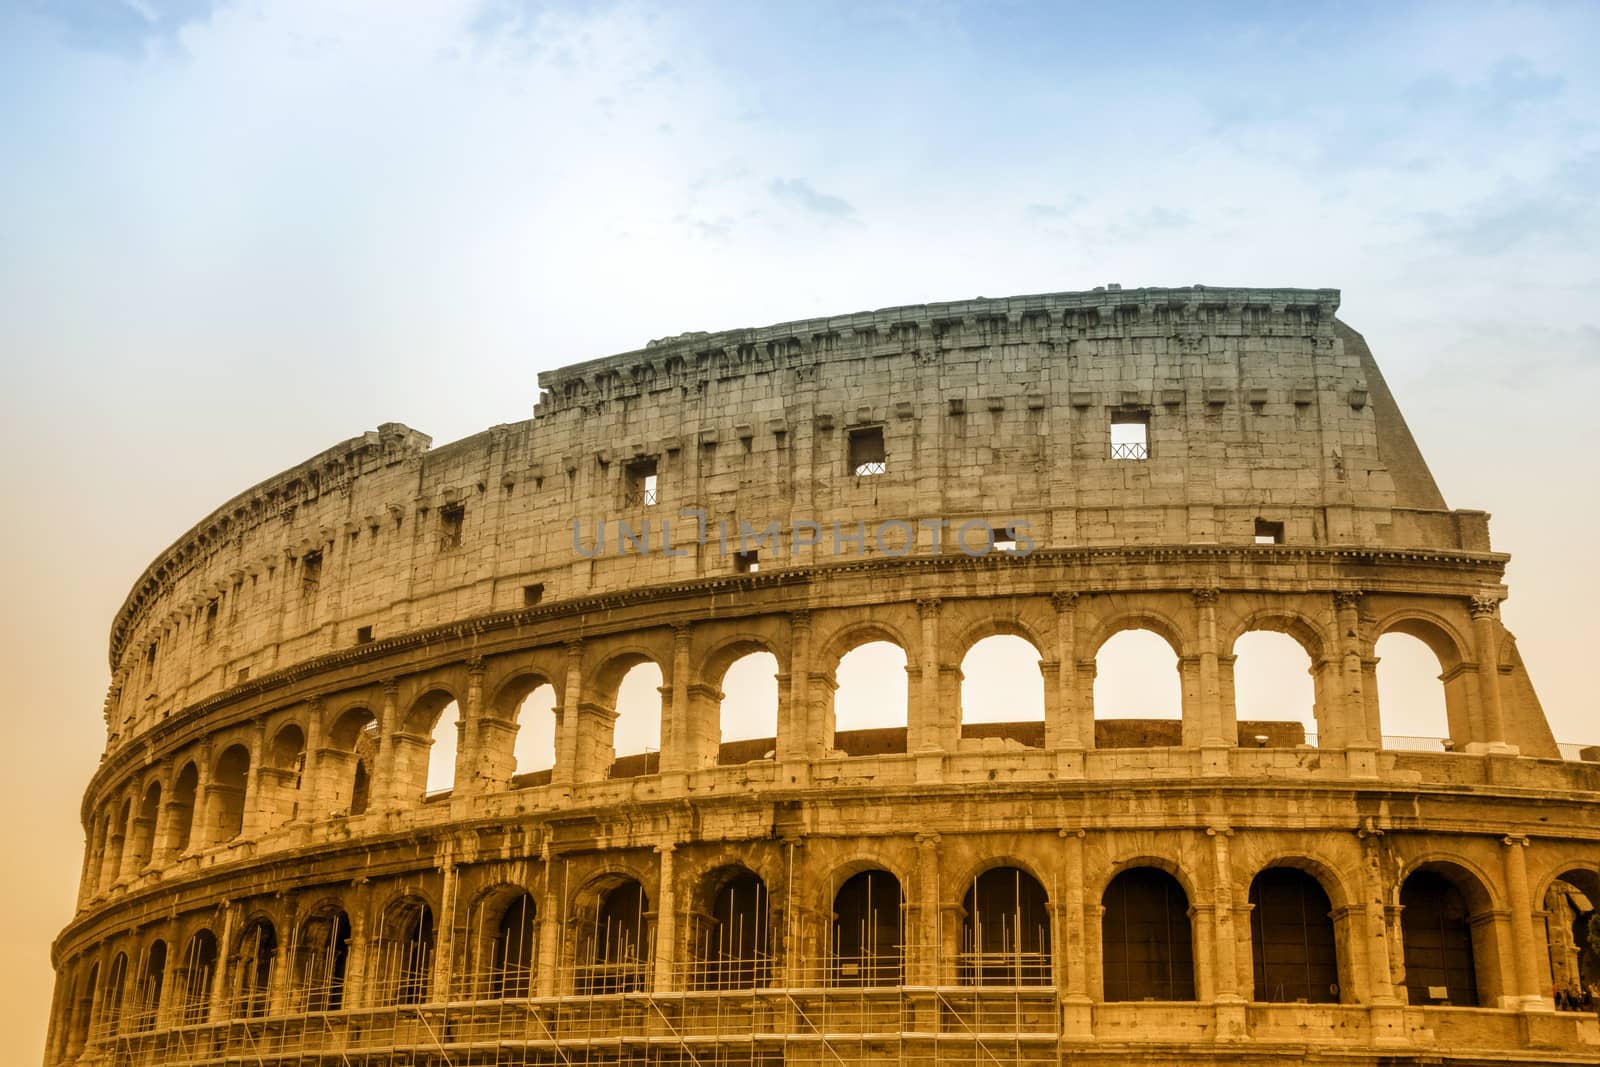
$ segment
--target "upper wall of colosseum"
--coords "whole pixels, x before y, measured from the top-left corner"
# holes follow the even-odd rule
[[[636,351],[542,373],[534,417],[431,450],[429,437],[395,423],[347,441],[239,495],[181,537],[142,576],[112,625],[108,733],[124,740],[202,696],[338,648],[476,615],[611,590],[704,577],[736,569],[741,523],[780,534],[756,546],[762,567],[824,564],[840,554],[959,552],[962,523],[982,521],[1038,548],[1253,543],[1262,531],[1290,546],[1363,546],[1489,552],[1486,515],[1448,511],[1363,339],[1335,318],[1337,290],[1195,288],[1094,291],[916,306],[725,333],[681,335]],[[988,547],[977,526],[964,536],[968,550]],[[618,519],[644,539],[618,541]]]

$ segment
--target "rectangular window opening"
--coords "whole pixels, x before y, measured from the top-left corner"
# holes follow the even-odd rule
[[[243,666],[238,669],[236,683],[242,683],[248,680],[250,673],[250,666]]]
[[[306,553],[302,559],[301,567],[302,595],[311,596],[315,594],[319,585],[322,566],[322,554],[320,550]]]
[[[848,431],[848,457],[850,470],[857,477],[882,475],[886,473],[886,455],[882,427],[860,427]]]
[[[439,512],[440,518],[440,550],[445,552],[461,547],[465,506],[461,504],[453,504],[442,507]]]
[[[541,601],[544,590],[544,583],[537,583],[522,586],[523,607],[529,607],[537,605]]]
[[[656,505],[659,499],[658,462],[655,458],[634,460],[626,467],[625,506],[638,506],[651,507]]]
[[[736,570],[740,573],[758,573],[760,569],[758,550],[752,550],[736,552],[733,556]]]
[[[1139,411],[1114,411],[1111,416],[1110,433],[1110,458],[1117,460],[1146,460],[1150,457],[1148,434],[1149,412]]]
[[[356,634],[356,643],[361,644],[370,643],[373,639],[373,627],[369,625],[357,627]]]
[[[1254,528],[1254,543],[1258,545],[1271,545],[1284,543],[1284,522],[1271,522],[1257,517]]]
[[[993,550],[999,553],[1013,554],[1017,551],[1018,543],[1015,529],[1008,525],[994,532],[992,544]]]

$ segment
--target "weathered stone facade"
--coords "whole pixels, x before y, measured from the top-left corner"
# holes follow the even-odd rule
[[[142,577],[112,625],[107,751],[82,804],[88,839],[78,914],[56,942],[57,989],[46,1063],[1085,1062],[1595,1062],[1600,1040],[1593,1015],[1554,1011],[1554,991],[1589,965],[1572,928],[1600,899],[1600,764],[1562,760],[1499,608],[1506,556],[1490,550],[1486,514],[1447,509],[1362,338],[1336,319],[1335,290],[1116,289],[913,307],[666,341],[542,375],[535,417],[430,451],[428,437],[390,423],[245,491],[180,538]],[[1385,748],[1372,647],[1391,630],[1421,637],[1441,660],[1451,738],[1434,753]],[[1182,724],[1097,722],[1092,687],[1098,648],[1131,627],[1156,631],[1179,657]],[[1262,628],[1292,635],[1314,664],[1316,745],[1288,725],[1235,721],[1233,643]],[[1039,651],[1044,723],[963,724],[959,667],[968,648],[995,633],[1023,636]],[[909,680],[904,731],[835,731],[835,668],[850,649],[880,639],[905,650]],[[735,659],[769,650],[780,673],[776,738],[723,744],[720,684]],[[649,660],[663,673],[660,756],[616,761],[611,730],[622,673]],[[519,708],[543,684],[556,691],[556,760],[550,773],[514,776]],[[461,710],[454,790],[425,798],[429,737],[451,701]]]

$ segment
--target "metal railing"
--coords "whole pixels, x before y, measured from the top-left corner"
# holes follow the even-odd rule
[[[1145,460],[1149,458],[1149,448],[1147,444],[1142,442],[1123,442],[1111,444],[1111,459],[1124,460]]]

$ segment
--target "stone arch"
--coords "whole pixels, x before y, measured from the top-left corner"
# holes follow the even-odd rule
[[[1459,747],[1483,732],[1472,726],[1477,707],[1477,678],[1469,667],[1472,644],[1448,619],[1437,613],[1415,605],[1405,605],[1382,617],[1372,627],[1372,650],[1376,663],[1372,675],[1373,690],[1370,697],[1374,733],[1396,737],[1414,734],[1419,727],[1409,726],[1403,735],[1393,728],[1395,723],[1384,723],[1382,689],[1389,685],[1391,669],[1383,667],[1383,657],[1377,655],[1377,646],[1387,635],[1400,634],[1418,641],[1430,651],[1439,668],[1438,677],[1443,696],[1444,724],[1420,726],[1428,736],[1441,730],[1447,735],[1448,748]],[[1432,737],[1420,735],[1423,741],[1422,747],[1437,751],[1439,747]]]
[[[119,804],[114,796],[107,804],[108,812],[106,816],[105,842],[101,883],[101,889],[109,889],[120,881],[127,842],[127,831],[132,815],[132,800],[124,795]]]
[[[1200,896],[1200,880],[1195,870],[1183,861],[1158,852],[1140,850],[1136,854],[1113,861],[1102,869],[1095,878],[1085,880],[1085,898],[1101,899],[1112,881],[1124,871],[1139,867],[1147,867],[1160,870],[1172,876],[1183,890],[1191,902],[1204,898]]]
[[[475,725],[477,732],[476,759],[477,771],[491,788],[503,789],[517,785],[545,784],[552,777],[557,754],[556,736],[561,709],[562,686],[553,672],[538,667],[520,666],[485,689],[489,695],[485,713]],[[549,711],[527,711],[539,692],[547,688],[552,696]]]
[[[1289,608],[1259,608],[1237,619],[1221,643],[1227,653],[1219,659],[1219,679],[1225,736],[1242,734],[1267,736],[1267,747],[1284,747],[1300,743],[1314,743],[1323,747],[1341,747],[1350,734],[1346,724],[1336,722],[1330,713],[1333,703],[1329,697],[1336,692],[1340,666],[1337,657],[1329,658],[1324,651],[1326,644],[1320,626],[1311,617]],[[1264,669],[1277,666],[1286,671],[1288,666],[1266,662],[1293,653],[1241,649],[1241,643],[1257,634],[1282,635],[1288,648],[1296,648],[1303,654],[1309,683],[1297,683],[1282,679],[1285,686],[1308,685],[1308,704],[1303,708],[1306,718],[1283,719],[1290,708],[1274,709],[1270,720],[1257,717],[1255,729],[1239,729],[1241,679],[1245,680],[1247,693]],[[1304,735],[1295,739],[1292,729],[1283,729],[1280,724],[1298,721],[1307,728]]]
[[[808,735],[821,741],[822,752],[843,755],[864,755],[907,751],[912,701],[916,691],[908,676],[916,645],[907,641],[895,625],[877,618],[848,623],[818,642],[818,652],[813,661],[816,668],[809,681],[808,696],[811,705],[806,718]],[[883,716],[898,722],[863,724],[849,710],[857,695],[848,677],[842,681],[838,675],[847,658],[867,646],[882,642],[894,647],[906,665],[897,679],[889,684],[891,692],[904,684],[904,696],[893,695],[881,705],[901,707],[900,714]],[[840,688],[845,688],[846,722],[841,730],[838,718]]]
[[[1103,998],[1108,1001],[1194,1001],[1197,997],[1196,938],[1206,936],[1196,931],[1190,915],[1195,895],[1165,866],[1134,862],[1123,863],[1101,890],[1100,955]]]
[[[473,995],[494,999],[521,998],[532,994],[538,949],[537,924],[539,917],[536,897],[524,884],[503,879],[480,889],[468,907],[469,932],[466,956]]]
[[[1016,864],[1002,861],[987,866],[972,876],[961,901],[961,936],[958,966],[962,984],[1017,986],[1042,986],[1051,984],[1054,925],[1049,895],[1045,883],[1033,873]]]
[[[1045,744],[1046,694],[1045,676],[1040,667],[1046,659],[1043,647],[1028,627],[1011,618],[980,621],[963,635],[955,680],[954,695],[963,749],[1010,743],[1041,749]],[[1009,685],[1025,691],[1032,696],[1003,692]],[[982,661],[986,656],[998,663],[972,663],[975,655]],[[1003,695],[1007,698],[1003,704],[994,702],[989,698]],[[968,676],[975,671],[977,680]]]
[[[428,996],[436,946],[435,911],[427,895],[417,889],[408,889],[392,896],[377,913],[377,923],[368,940],[368,961],[369,987],[376,1002],[385,1006],[423,1003]]]
[[[305,732],[298,721],[290,720],[280,725],[269,744],[263,766],[258,772],[257,783],[260,795],[255,806],[264,826],[270,828],[294,819],[300,811],[302,777],[307,757]]]
[[[1588,858],[1579,861],[1555,864],[1534,883],[1540,887],[1532,899],[1536,920],[1541,912],[1545,921],[1535,924],[1535,938],[1542,936],[1550,969],[1551,987],[1559,1009],[1575,1010],[1581,1007],[1586,992],[1600,991],[1600,955],[1590,943],[1590,929],[1600,911],[1600,863]]]
[[[429,680],[422,684],[400,719],[400,727],[392,736],[389,775],[393,783],[393,797],[410,802],[417,802],[454,786],[457,745],[461,719],[460,698],[454,688],[438,681]]]
[[[379,736],[381,725],[365,701],[353,701],[330,718],[331,725],[325,733],[326,745],[317,755],[316,780],[307,792],[318,800],[319,814],[327,813],[362,814],[366,809],[370,791],[370,783],[380,745]]]
[[[309,910],[296,924],[286,962],[291,968],[289,977],[294,1010],[311,1012],[338,1011],[343,1007],[347,963],[351,948],[352,928],[350,917],[343,904],[335,899],[325,899]]]
[[[904,980],[906,883],[889,865],[859,857],[834,866],[828,876],[820,913],[832,916],[822,956],[827,962],[826,983],[835,986],[897,986]]]
[[[764,984],[771,972],[773,929],[768,882],[748,864],[733,860],[704,869],[691,885],[690,929],[685,932],[695,989],[745,989]]]
[[[618,865],[611,865],[587,879],[574,898],[579,904],[572,912],[575,935],[573,939],[575,990],[579,995],[637,992],[645,988],[653,952],[655,929],[652,900],[644,879]]]
[[[167,980],[169,950],[167,941],[161,937],[154,937],[143,954],[139,977],[136,981],[136,1010],[135,1029],[141,1031],[154,1028],[161,1011],[163,993]]]
[[[160,812],[163,793],[159,777],[152,777],[145,785],[141,795],[139,813],[135,820],[135,833],[133,845],[133,856],[135,872],[152,865],[158,858],[155,853],[157,845],[156,830],[160,821]]]
[[[173,977],[180,996],[180,1018],[185,1025],[205,1022],[210,1008],[213,977],[219,964],[219,948],[216,936],[208,926],[199,926],[188,938]]]
[[[1340,945],[1350,945],[1349,910],[1334,904],[1323,864],[1300,857],[1282,857],[1259,869],[1251,880],[1245,896],[1250,906],[1252,1001],[1334,1003],[1351,1001],[1351,973]]]
[[[279,954],[278,931],[271,917],[262,911],[257,911],[246,918],[232,948],[232,988],[235,1012],[247,1018],[257,1018],[267,1015],[271,1007],[269,998]]]
[[[243,743],[234,743],[223,749],[214,762],[206,800],[208,831],[203,844],[222,844],[239,837],[245,829],[247,791],[251,766],[250,751]]]
[[[1141,748],[1199,744],[1201,729],[1191,706],[1191,686],[1186,683],[1186,631],[1176,619],[1152,606],[1138,603],[1126,604],[1118,597],[1085,631],[1079,663],[1091,666],[1090,681],[1080,696],[1087,706],[1085,718],[1093,722],[1094,748]],[[1135,714],[1110,706],[1105,689],[1128,685],[1127,678],[1144,679],[1160,677],[1156,662],[1144,662],[1146,656],[1164,657],[1159,648],[1164,644],[1173,657],[1168,681],[1161,686],[1165,693],[1145,699],[1169,705],[1160,715],[1150,715],[1152,709],[1141,706]],[[1140,653],[1138,666],[1117,674],[1100,669],[1107,646],[1122,635],[1134,632],[1154,634],[1153,649]]]
[[[632,643],[609,649],[588,674],[579,711],[579,781],[609,777],[631,777],[658,772],[666,706],[660,690],[670,688],[670,658],[663,658],[646,645]],[[659,678],[655,700],[641,695],[636,708],[621,709],[622,689],[635,669],[652,668]],[[619,738],[619,729],[629,740]]]
[[[105,984],[101,999],[99,1029],[108,1037],[114,1038],[121,1032],[129,962],[126,951],[118,951],[107,968]]]
[[[814,668],[821,672],[831,674],[836,671],[840,660],[851,651],[869,643],[884,642],[895,645],[909,656],[917,649],[917,643],[909,640],[895,623],[880,619],[868,619],[849,622],[831,631],[818,642],[813,658]]]
[[[1431,852],[1407,864],[1395,887],[1401,910],[1402,955],[1408,1001],[1415,1005],[1438,1003],[1437,990],[1447,990],[1443,1002],[1455,1006],[1495,1005],[1512,986],[1502,971],[1513,961],[1502,958],[1498,925],[1499,909],[1493,882],[1473,861],[1448,852]]]
[[[1132,630],[1147,630],[1162,638],[1172,649],[1174,655],[1181,660],[1188,653],[1186,633],[1182,625],[1165,613],[1148,606],[1131,606],[1118,609],[1113,613],[1098,617],[1082,647],[1085,659],[1093,659],[1108,640],[1122,632]]]

